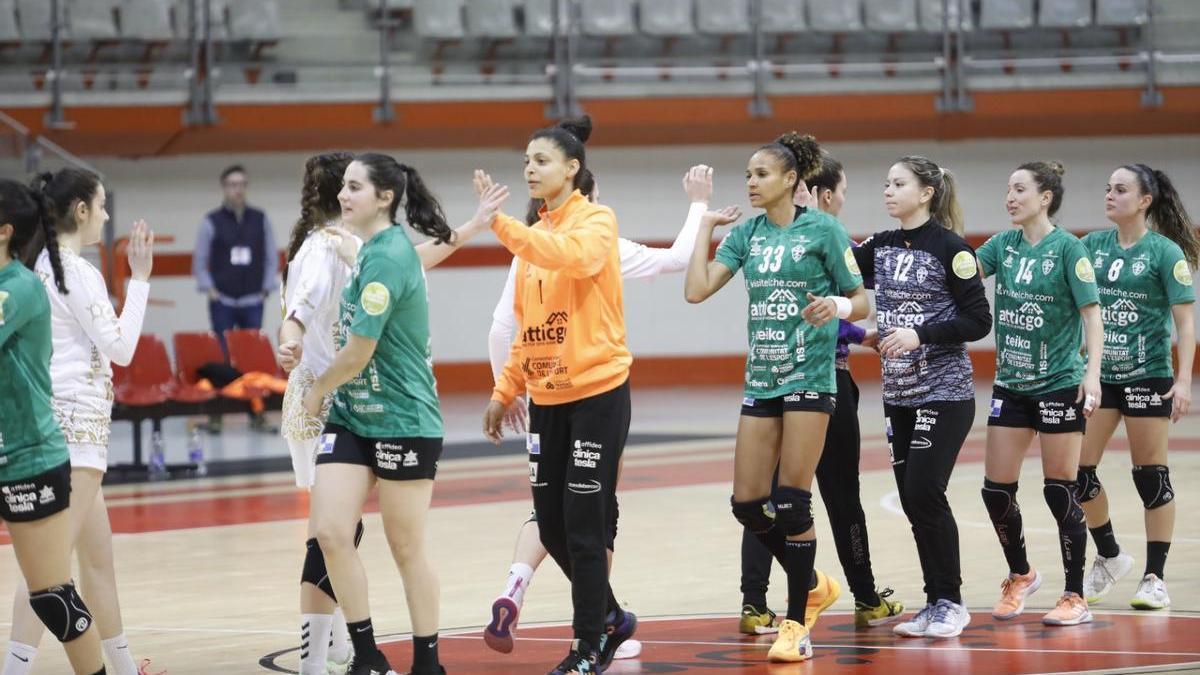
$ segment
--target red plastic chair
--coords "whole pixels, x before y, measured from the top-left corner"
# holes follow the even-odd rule
[[[209,330],[201,332],[178,332],[173,335],[173,342],[175,354],[176,376],[179,382],[186,385],[196,385],[200,378],[197,371],[202,366],[208,363],[223,363],[226,359],[215,334]]]
[[[114,401],[121,405],[133,407],[144,407],[162,404],[169,400],[174,377],[165,346],[157,336],[150,334],[142,334],[139,339],[138,345],[131,363],[126,367],[113,365],[114,391]]]
[[[235,368],[243,373],[260,372],[286,379],[286,375],[279,366],[275,357],[275,350],[268,336],[259,329],[230,329],[225,332],[226,343],[228,347],[231,363]]]

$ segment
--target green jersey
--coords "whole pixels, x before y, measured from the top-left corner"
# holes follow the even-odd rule
[[[724,238],[714,258],[734,273],[742,269],[749,297],[749,314],[747,325],[749,347],[745,370],[745,396],[760,399],[773,398],[797,391],[836,392],[835,371],[835,351],[839,321],[831,321],[817,329],[801,318],[801,312],[808,303],[807,296],[843,295],[863,284],[845,228],[829,214],[799,209],[795,220],[783,228],[771,223],[764,213],[737,226]]]
[[[344,346],[350,334],[377,340],[376,350],[366,368],[335,392],[329,421],[367,438],[442,437],[443,428],[432,370],[426,283],[420,259],[401,226],[396,225],[376,235],[361,248],[349,282],[342,296],[339,326],[335,341],[339,349]]]
[[[1082,240],[1096,270],[1104,325],[1104,348],[1101,366],[1101,380],[1110,383],[1119,383],[1150,378],[1173,377],[1171,353],[1171,306],[1195,301],[1191,271],[1181,248],[1169,238],[1150,230],[1132,247],[1124,248],[1118,243],[1116,229],[1089,233]]]
[[[1078,386],[1082,379],[1085,362],[1082,353],[1082,321],[1079,308],[1098,302],[1095,275],[1084,246],[1074,235],[1056,227],[1035,246],[1025,240],[1022,229],[1012,229],[993,236],[978,249],[977,254],[985,276],[996,275],[995,307],[996,385],[1021,394],[1034,395]]]
[[[11,261],[0,270],[0,402],[0,482],[11,482],[35,476],[70,460],[65,440],[52,412],[52,391],[49,370],[52,348],[50,305],[41,279],[19,262]]]

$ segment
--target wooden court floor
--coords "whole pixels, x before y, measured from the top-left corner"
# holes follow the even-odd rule
[[[981,414],[959,460],[949,491],[961,532],[965,599],[974,620],[960,639],[938,642],[893,638],[888,627],[856,632],[847,591],[814,632],[815,658],[806,664],[767,667],[764,658],[769,644],[737,635],[739,530],[728,511],[736,392],[635,391],[634,429],[727,433],[723,438],[629,446],[620,490],[621,520],[613,578],[618,598],[641,617],[642,658],[614,665],[611,673],[991,673],[1200,671],[1200,519],[1194,517],[1200,486],[1200,415],[1191,415],[1173,428],[1171,464],[1179,501],[1176,533],[1166,571],[1173,607],[1169,612],[1137,613],[1127,608],[1145,559],[1142,510],[1129,476],[1130,462],[1122,430],[1114,440],[1099,472],[1114,505],[1113,520],[1119,541],[1138,558],[1135,569],[1095,611],[1096,622],[1081,627],[1047,629],[1038,621],[1060,593],[1062,577],[1053,522],[1040,497],[1040,465],[1033,450],[1022,477],[1026,537],[1031,561],[1047,578],[1022,619],[1001,624],[989,618],[1006,567],[979,495],[983,473],[984,427]],[[290,473],[117,487],[107,490],[126,631],[135,655],[154,659],[153,669],[182,674],[294,672],[297,664],[298,578],[302,559],[307,496],[293,488]],[[518,454],[442,462],[430,518],[430,547],[442,581],[443,659],[450,673],[543,674],[565,651],[570,619],[569,588],[556,567],[542,567],[527,596],[516,651],[507,657],[488,651],[478,634],[508,569],[515,533],[529,511],[526,461]],[[907,523],[901,514],[888,461],[878,397],[863,389],[863,496],[876,578],[911,608],[922,598],[918,561]],[[361,552],[368,571],[376,631],[397,668],[409,665],[404,591],[382,536],[380,519],[372,502]],[[818,567],[842,577],[818,498]],[[0,529],[0,598],[10,598],[18,571],[4,532]],[[69,673],[61,648],[46,638],[34,673]],[[447,424],[465,430],[476,424],[477,400],[449,404]],[[777,569],[769,597],[773,607],[784,607],[785,585]],[[9,600],[0,600],[0,642],[8,640]]]

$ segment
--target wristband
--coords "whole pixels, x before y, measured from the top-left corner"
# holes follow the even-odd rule
[[[849,317],[852,311],[852,304],[849,299],[841,296],[826,296],[833,301],[836,307],[836,316],[840,319],[845,319]]]

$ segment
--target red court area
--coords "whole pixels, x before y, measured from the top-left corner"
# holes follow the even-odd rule
[[[768,664],[765,660],[772,636],[755,639],[736,634],[737,617],[642,618],[636,637],[644,643],[640,658],[616,662],[605,672],[615,674],[718,673],[733,675],[801,673],[872,673],[937,675],[943,673],[962,675],[1105,671],[1143,667],[1200,668],[1200,616],[1122,613],[1098,614],[1091,625],[1052,629],[1041,625],[1039,612],[1018,621],[997,622],[984,609],[972,613],[972,623],[960,638],[948,640],[904,639],[893,637],[889,626],[857,631],[849,614],[824,614],[814,633],[814,659],[801,664]],[[484,644],[478,631],[443,635],[440,647],[443,663],[451,674],[539,675],[550,670],[565,654],[570,634],[569,625],[519,628],[517,648],[507,656],[490,651]],[[411,664],[411,643],[403,639],[384,645],[392,666],[402,672]]]

